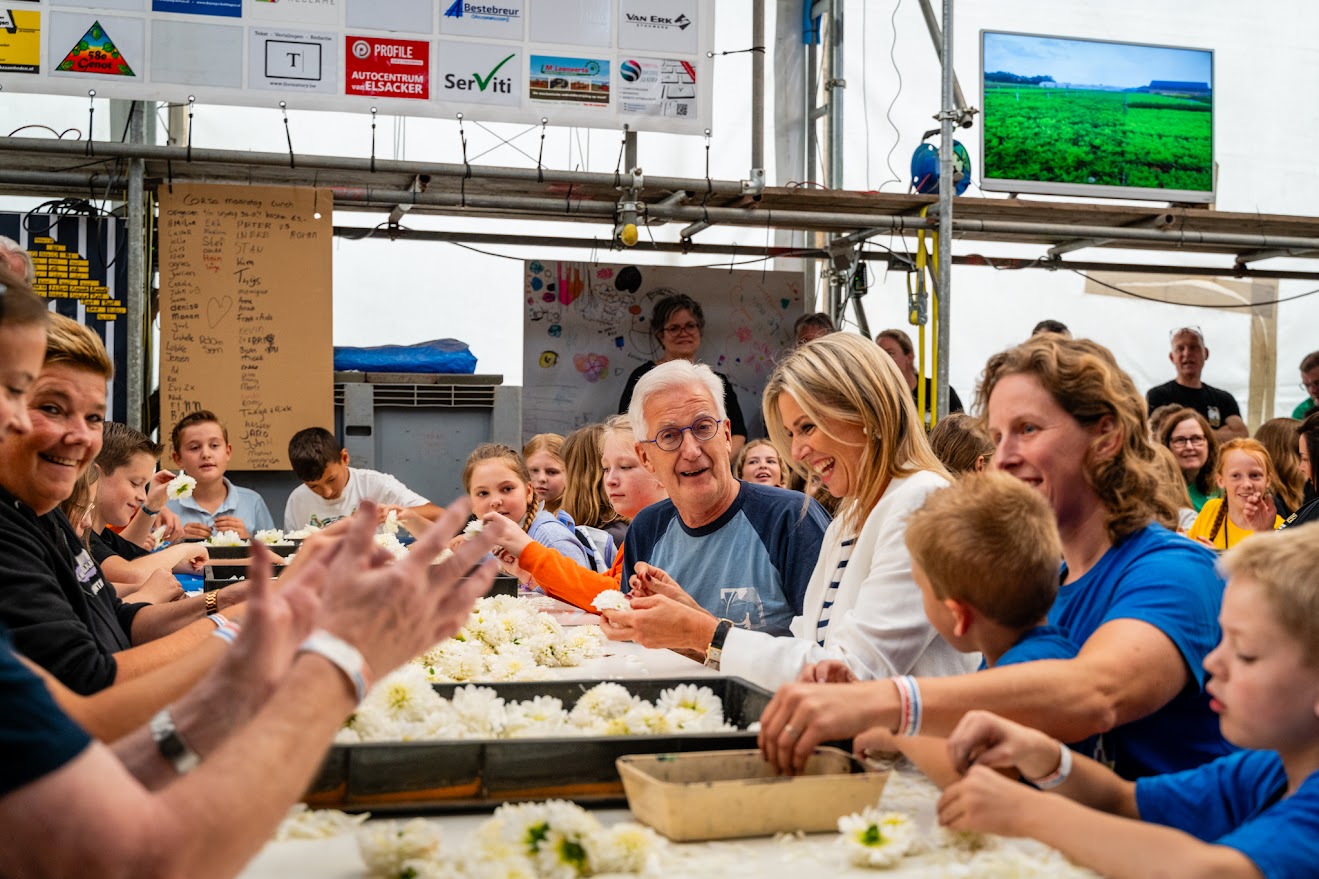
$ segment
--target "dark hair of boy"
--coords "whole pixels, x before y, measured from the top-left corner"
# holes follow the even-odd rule
[[[321,478],[327,466],[340,460],[343,449],[335,437],[329,430],[319,427],[311,427],[299,431],[289,440],[288,453],[291,466],[296,476],[303,482],[313,482]]]
[[[109,474],[128,464],[137,454],[148,454],[153,460],[159,458],[162,452],[162,446],[154,442],[145,434],[125,424],[107,421],[103,426],[103,437],[102,448],[95,461],[101,472]]]
[[[181,444],[181,437],[184,430],[202,423],[212,422],[220,426],[225,443],[229,443],[227,430],[216,414],[209,410],[200,409],[189,413],[178,421],[171,432],[171,447],[177,450]]]

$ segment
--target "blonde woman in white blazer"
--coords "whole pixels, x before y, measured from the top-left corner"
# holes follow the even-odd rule
[[[868,340],[855,334],[835,333],[819,338],[791,352],[772,374],[763,396],[764,416],[776,447],[791,450],[792,466],[805,477],[817,477],[830,493],[843,500],[826,535],[804,599],[802,615],[792,622],[793,637],[779,637],[720,623],[706,652],[708,664],[771,689],[797,678],[805,667],[824,661],[834,678],[861,680],[908,674],[934,676],[975,671],[980,656],[961,654],[939,636],[927,619],[903,538],[906,516],[932,492],[949,484],[947,472],[930,449],[904,380],[890,357]],[[703,630],[694,604],[664,572],[640,565],[630,584],[635,594],[658,594],[671,598],[668,625],[655,625],[650,639],[636,638],[646,646],[693,648],[685,632]]]

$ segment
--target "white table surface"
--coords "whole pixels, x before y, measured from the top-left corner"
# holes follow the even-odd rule
[[[897,868],[880,871],[851,867],[835,832],[791,837],[784,836],[695,843],[666,843],[660,856],[658,876],[670,879],[807,879],[824,876],[911,879],[935,877],[1037,876],[1041,879],[1079,879],[1096,875],[1066,863],[1054,852],[1031,840],[995,840],[986,851],[972,854],[933,852],[909,856]],[[282,879],[301,876],[310,879],[363,879],[366,875],[352,832],[323,840],[270,842],[240,876],[244,879]],[[880,802],[881,809],[902,811],[913,815],[919,827],[933,830],[937,789],[914,769],[906,767],[892,774]],[[461,846],[490,816],[489,812],[431,817],[442,828],[442,848],[450,851]],[[633,819],[631,813],[624,808],[591,811],[606,826]]]

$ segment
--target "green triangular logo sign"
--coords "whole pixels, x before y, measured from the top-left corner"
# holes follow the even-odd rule
[[[97,74],[115,76],[136,76],[115,46],[112,40],[102,27],[99,21],[95,21],[79,41],[66,55],[56,69],[60,71]]]

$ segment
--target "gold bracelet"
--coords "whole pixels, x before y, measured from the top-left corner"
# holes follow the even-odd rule
[[[219,590],[213,590],[204,593],[204,603],[205,613],[209,615],[217,613],[219,609]]]

